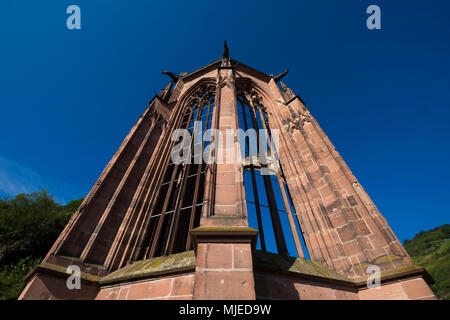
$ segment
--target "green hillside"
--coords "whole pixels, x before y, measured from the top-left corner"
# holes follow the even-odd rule
[[[450,224],[446,224],[432,230],[419,232],[412,240],[405,240],[403,245],[409,254],[413,259],[415,263],[425,268],[432,276],[436,282],[432,287],[437,296],[444,300],[450,300]]]
[[[66,205],[61,205],[55,202],[52,197],[45,191],[28,194],[21,194],[11,199],[0,199],[0,300],[17,299],[25,285],[23,278],[28,272],[42,260],[68,221],[70,217],[78,208],[83,199],[75,200]]]

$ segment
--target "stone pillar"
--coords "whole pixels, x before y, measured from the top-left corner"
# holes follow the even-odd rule
[[[218,77],[215,103],[216,105],[213,123],[214,128],[220,133],[220,138],[215,136],[215,163],[212,164],[212,176],[211,187],[214,195],[211,198],[213,207],[209,215],[203,217],[202,225],[214,225],[247,226],[245,199],[244,192],[242,163],[239,161],[240,157],[240,146],[239,141],[230,134],[239,128],[236,98],[235,75],[234,67],[224,65],[218,68]]]
[[[209,210],[205,210],[200,223],[200,227],[191,231],[191,235],[197,259],[193,299],[255,299],[252,256],[256,242],[257,231],[248,227],[244,193],[242,164],[238,161],[240,149],[239,141],[227,138],[231,130],[237,129],[239,125],[237,111],[235,79],[235,69],[231,67],[229,58],[224,57],[222,65],[218,70],[218,75],[213,126],[222,134],[222,141],[216,140],[217,144],[215,149],[216,163],[212,164],[207,189],[212,190],[207,198],[211,206]]]

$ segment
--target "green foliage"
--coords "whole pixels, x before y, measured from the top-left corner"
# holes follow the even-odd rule
[[[432,287],[437,296],[445,300],[450,300],[450,224],[446,224],[432,230],[419,232],[412,240],[405,240],[403,245],[413,259],[415,263],[427,269],[427,270],[433,277],[436,283]]]
[[[8,266],[2,266],[0,273],[0,300],[10,300],[17,299],[19,295],[22,291],[26,284],[23,280],[27,273],[31,270],[41,262],[42,258],[38,258],[34,259],[30,257],[27,257],[22,259],[16,264]]]
[[[83,199],[72,201],[66,205],[61,205],[55,202],[52,196],[45,191],[28,194],[21,194],[11,199],[0,199],[0,299],[16,299],[25,285],[23,278],[28,272],[42,260],[72,215],[80,205]]]

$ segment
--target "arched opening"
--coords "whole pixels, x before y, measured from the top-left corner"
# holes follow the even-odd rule
[[[245,157],[244,172],[244,183],[249,226],[258,230],[259,234],[257,245],[257,249],[295,257],[310,258],[303,237],[300,226],[285,180],[282,167],[276,160],[277,151],[272,138],[272,133],[267,124],[267,117],[264,107],[260,101],[252,99],[248,94],[243,93],[239,95],[237,100],[239,127],[247,133],[251,130],[255,130],[256,138],[249,134],[245,134],[244,146],[241,148]],[[266,160],[262,155],[266,149]],[[278,163],[277,167],[270,164],[274,163]]]
[[[214,105],[214,91],[209,84],[205,84],[192,94],[185,105],[181,121],[177,127],[188,131],[191,138],[188,145],[180,151],[181,161],[174,162],[171,157],[165,169],[165,173],[160,186],[158,196],[153,209],[147,233],[147,237],[141,255],[142,259],[168,255],[193,249],[189,233],[191,229],[198,227],[204,202],[204,194],[206,165],[201,157],[208,144],[203,138],[203,133],[211,128]]]

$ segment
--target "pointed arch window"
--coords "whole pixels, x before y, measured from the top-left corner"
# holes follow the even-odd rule
[[[267,122],[267,116],[263,105],[257,100],[250,99],[249,94],[239,94],[237,100],[239,127],[245,131],[252,129],[256,130],[257,141],[251,141],[251,135],[245,135],[245,147],[243,148],[245,157],[244,174],[244,183],[248,217],[250,226],[258,230],[259,235],[257,249],[286,255],[309,258],[306,246],[304,242],[297,215],[296,215],[286,183],[281,164],[276,171],[270,170],[268,163],[274,160],[276,151],[271,142],[271,132]],[[267,161],[260,161],[264,150],[267,150]]]
[[[201,157],[209,142],[205,142],[198,131],[205,132],[211,128],[214,108],[214,85],[203,85],[195,92],[186,106],[179,124],[178,128],[188,130],[192,138],[188,150],[182,150],[182,154],[188,151],[188,156],[180,163],[175,163],[169,159],[155,205],[152,211],[146,239],[141,255],[141,259],[167,255],[192,250],[192,244],[188,230],[198,227],[204,202],[203,196],[205,187],[206,165],[202,160],[195,157]],[[200,147],[201,154],[195,154],[189,150],[195,150]],[[201,123],[195,127],[195,123]]]

